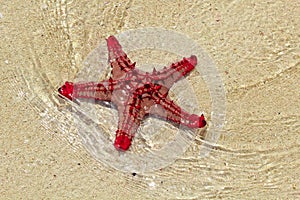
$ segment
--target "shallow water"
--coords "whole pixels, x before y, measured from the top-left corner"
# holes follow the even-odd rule
[[[83,70],[86,57],[110,34],[117,34],[128,26],[134,29],[135,14],[143,4],[137,2],[129,3],[96,2],[88,3],[86,8],[82,8],[81,3],[43,1],[31,7],[25,3],[16,5],[6,4],[7,8],[21,12],[18,16],[13,17],[7,12],[2,11],[1,26],[4,33],[4,52],[1,56],[3,97],[1,96],[3,116],[18,116],[3,119],[7,125],[2,126],[3,156],[3,197],[13,197],[13,190],[30,194],[37,193],[39,198],[51,197],[72,198],[80,197],[115,198],[121,195],[126,199],[135,198],[201,199],[218,198],[246,199],[299,198],[300,153],[299,122],[299,92],[294,91],[299,82],[299,42],[294,34],[300,24],[293,21],[294,26],[287,26],[282,29],[262,13],[251,9],[247,10],[240,23],[241,30],[232,31],[232,26],[226,24],[206,26],[211,32],[180,29],[186,34],[202,44],[216,63],[226,89],[227,123],[223,129],[219,139],[214,143],[207,143],[205,139],[205,130],[196,132],[188,142],[188,149],[174,159],[167,159],[166,164],[132,162],[137,166],[153,164],[154,171],[118,165],[127,153],[121,155],[114,151],[99,157],[90,152],[99,152],[88,147],[97,148],[98,144],[94,141],[82,144],[84,130],[76,120],[82,121],[74,103],[58,98],[57,88],[67,80],[75,80]],[[149,118],[140,129],[129,154],[136,156],[160,147],[167,141],[173,140],[179,129],[165,122]],[[191,85],[196,94],[185,101],[186,93],[179,94],[186,86],[182,83],[171,89],[174,99],[187,109],[203,111],[211,121],[212,101],[209,88],[202,79],[202,74],[194,72],[187,79],[187,84]],[[101,138],[103,133],[112,142],[102,144],[112,146],[116,122],[116,114],[113,109],[93,104],[96,117],[92,117],[100,132],[92,132],[92,137]],[[131,58],[145,68],[152,68],[153,63],[163,66],[182,57],[165,51],[146,50],[129,52]],[[280,23],[283,28],[286,16],[280,9],[280,3],[269,5],[260,4],[256,8],[261,11],[266,9],[274,16],[281,14]],[[226,4],[218,2],[221,11],[231,8],[231,12],[240,13],[243,6],[237,2]],[[253,26],[251,16],[263,29],[264,35],[254,34],[248,28]],[[210,12],[209,5],[201,9],[196,2],[191,8],[201,11],[206,22],[212,20],[204,11]],[[212,14],[230,24],[237,24],[230,14]],[[151,129],[151,123],[159,123],[161,127],[160,134]],[[107,77],[108,70],[104,67],[99,79]],[[201,107],[191,108],[191,101],[197,101]],[[149,19],[148,26],[153,26],[158,19]],[[208,150],[209,154],[205,156],[198,156],[202,150]],[[111,160],[104,159],[112,155],[116,164],[110,164]],[[29,188],[26,184],[28,179],[36,186]],[[297,12],[290,7],[290,15]],[[181,20],[189,17],[182,13]],[[36,190],[46,189],[48,194]],[[191,19],[194,24],[200,26],[197,21]],[[174,130],[173,134],[162,134]],[[225,30],[226,37],[220,37]],[[183,134],[189,131],[182,129]]]

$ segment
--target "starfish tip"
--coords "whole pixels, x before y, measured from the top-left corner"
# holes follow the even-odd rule
[[[190,65],[191,63],[194,67],[197,63],[197,57],[194,55],[190,55],[192,56],[186,59],[189,61]]]
[[[67,80],[63,86],[58,89],[58,92],[63,96],[71,100],[73,99],[73,95],[74,85],[72,82],[68,82]]]
[[[199,126],[200,128],[205,126],[207,124],[205,118],[203,114],[201,114],[199,122]]]
[[[117,48],[115,47],[121,48],[121,46],[116,38],[117,37],[111,36],[110,36],[105,40],[107,41],[107,45],[110,47],[112,47]]]
[[[129,137],[125,135],[120,135],[116,137],[114,144],[115,148],[120,151],[124,151],[128,150],[129,146],[130,148],[131,143],[131,139],[129,139]]]
[[[105,40],[108,40],[115,39],[115,36],[111,35]]]
[[[206,125],[206,121],[204,116],[202,113],[200,117],[198,115],[194,114],[190,115],[189,118],[190,124],[188,126],[192,128],[202,128]]]

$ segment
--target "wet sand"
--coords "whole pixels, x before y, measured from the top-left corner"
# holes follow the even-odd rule
[[[300,48],[299,37],[300,23],[299,19],[300,5],[298,1],[259,2],[223,1],[159,3],[152,1],[107,2],[89,1],[73,1],[69,3],[62,1],[23,2],[14,0],[0,3],[0,28],[1,34],[0,45],[0,88],[1,140],[0,199],[171,199],[296,199],[300,198],[300,117],[299,113],[300,101],[299,87],[300,83]],[[223,133],[214,148],[207,157],[201,158],[196,157],[199,146],[195,142],[185,155],[166,168],[147,174],[136,174],[124,173],[97,162],[80,143],[75,127],[68,125],[69,121],[62,116],[54,117],[54,113],[61,113],[64,108],[63,103],[48,107],[40,103],[54,99],[55,91],[64,81],[72,79],[81,68],[83,60],[105,37],[124,31],[144,27],[160,27],[176,31],[188,36],[198,43],[210,56],[215,63],[223,80],[226,92],[226,125]],[[201,94],[199,89],[197,96],[201,99]]]

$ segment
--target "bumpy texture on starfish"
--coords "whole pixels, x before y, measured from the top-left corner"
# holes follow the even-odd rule
[[[150,114],[163,119],[192,128],[201,128],[205,126],[206,122],[203,115],[199,116],[194,114],[189,114],[168,98],[168,92],[174,83],[194,69],[198,59],[193,55],[178,62],[173,64],[169,67],[158,71],[154,68],[152,73],[144,72],[135,68],[135,63],[132,63],[125,53],[117,40],[114,36],[110,36],[107,40],[107,44],[109,55],[109,61],[112,69],[110,79],[95,83],[96,82],[78,83],[67,82],[58,90],[61,95],[71,100],[80,98],[87,99],[91,98],[97,100],[109,102],[115,105],[118,111],[118,128],[116,132],[116,136],[114,146],[119,150],[125,151],[129,148],[141,121]]]

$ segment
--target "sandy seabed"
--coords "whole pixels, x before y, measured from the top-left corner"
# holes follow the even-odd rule
[[[300,199],[300,94],[299,90],[300,80],[300,1],[134,1],[56,1],[52,0],[32,1],[1,1],[0,8],[0,86],[1,90],[0,101],[1,124],[0,129],[1,144],[0,149],[1,161],[0,174],[0,199],[216,199]],[[81,144],[76,134],[76,128],[68,124],[68,120],[53,115],[54,109],[58,112],[64,109],[62,105],[49,109],[40,102],[54,102],[56,89],[66,80],[73,79],[80,70],[84,59],[97,45],[100,40],[123,31],[147,27],[159,27],[184,34],[196,41],[210,56],[215,63],[223,80],[226,93],[226,126],[216,145],[207,157],[201,158],[195,157],[198,146],[196,141],[186,153],[172,164],[160,170],[145,174],[134,174],[121,172],[96,161]],[[201,89],[195,91],[198,98],[202,102]]]

